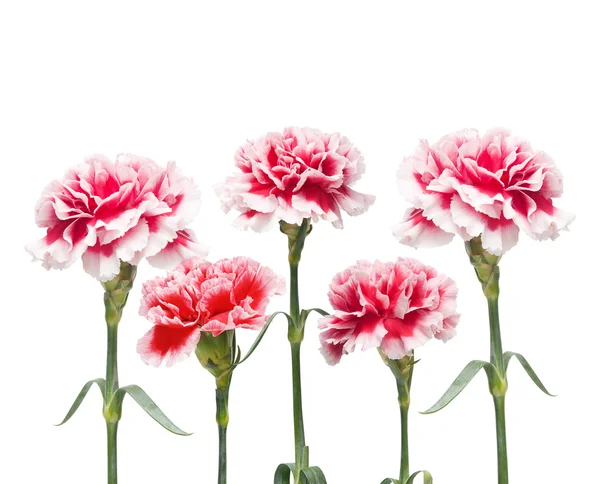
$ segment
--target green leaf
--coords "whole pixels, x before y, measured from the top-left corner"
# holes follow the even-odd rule
[[[419,474],[423,474],[423,484],[433,484],[433,479],[431,473],[425,470],[421,470],[414,473],[409,477],[405,484],[413,484],[415,479]]]
[[[316,312],[323,316],[327,316],[330,314],[329,313],[319,308],[313,308],[306,310],[302,310],[301,312],[304,316],[304,320],[306,320],[306,319],[311,312]]]
[[[452,400],[458,396],[461,392],[483,367],[487,371],[495,371],[495,367],[487,362],[479,360],[474,360],[469,363],[466,366],[439,400],[430,409],[419,413],[426,414],[431,414],[440,410],[449,404]]]
[[[111,408],[115,407],[115,410],[120,414],[122,402],[126,394],[130,395],[139,406],[158,423],[167,430],[178,435],[187,436],[192,435],[182,430],[173,423],[155,403],[146,393],[143,389],[136,385],[129,385],[118,389],[115,393],[109,405]]]
[[[508,351],[504,353],[503,357],[505,369],[508,369],[508,365],[512,357],[516,357],[523,367],[528,375],[540,390],[549,396],[557,396],[552,394],[548,391],[535,372],[526,359],[521,354]]]
[[[274,478],[274,484],[288,484],[293,483],[293,475],[295,468],[295,463],[283,463],[278,466],[275,473]]]
[[[75,413],[79,407],[89,391],[91,387],[95,384],[99,386],[104,402],[105,398],[105,391],[106,383],[104,379],[100,378],[88,381],[83,387],[68,412],[64,418],[61,423],[55,425],[60,426],[66,423]]]
[[[300,484],[327,484],[324,474],[320,468],[316,466],[312,466],[301,469],[300,474]]]
[[[383,484],[401,484],[399,480],[390,478],[386,478],[380,483]]]
[[[300,469],[300,484],[327,484],[324,474],[320,468],[316,466],[313,466]],[[293,484],[293,476],[295,468],[295,463],[285,463],[279,465],[276,470],[274,478],[274,484]]]
[[[231,366],[234,368],[238,365],[246,361],[252,354],[258,346],[263,338],[270,325],[276,316],[280,314],[285,315],[288,320],[288,322],[292,323],[291,317],[286,313],[282,311],[272,314],[267,321],[261,330],[245,356]]]

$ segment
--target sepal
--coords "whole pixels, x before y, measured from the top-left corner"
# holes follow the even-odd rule
[[[114,393],[108,405],[109,412],[121,416],[123,400],[127,394],[151,417],[165,429],[177,435],[187,436],[192,435],[184,431],[175,425],[146,393],[143,389],[136,385],[130,385],[120,388]]]
[[[105,395],[106,383],[103,378],[100,378],[88,381],[83,387],[76,398],[68,412],[62,421],[55,426],[60,426],[66,423],[75,413],[85,398],[91,387],[95,384],[99,387],[103,397],[103,401],[105,401]]]
[[[516,357],[528,375],[538,388],[548,396],[555,397],[556,395],[552,394],[548,391],[535,372],[527,360],[521,354],[513,352],[508,351],[503,354],[503,361],[505,370],[507,370],[510,361],[512,357]]]

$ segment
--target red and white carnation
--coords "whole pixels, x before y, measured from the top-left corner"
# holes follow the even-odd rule
[[[270,269],[249,258],[237,257],[212,263],[196,258],[185,260],[172,272],[144,283],[140,313],[154,325],[139,341],[137,349],[144,362],[158,367],[164,361],[168,367],[191,354],[200,340],[202,332],[209,332],[215,337],[225,331],[239,328],[260,329],[267,320],[266,309],[270,296],[283,293],[286,281]]]
[[[187,226],[198,212],[200,195],[192,180],[181,173],[171,161],[165,169],[149,159],[122,153],[114,162],[103,156],[94,156],[67,172],[64,178],[47,186],[36,206],[36,224],[46,230],[45,237],[27,246],[27,251],[47,269],[53,268],[64,269],[82,257],[84,270],[101,281],[110,280],[119,273],[120,260],[136,266],[145,257],[154,266],[167,269],[175,267],[183,258],[206,254],[206,249],[197,242],[193,233]]]
[[[361,261],[336,275],[330,284],[329,299],[334,310],[333,314],[320,319],[319,326],[323,331],[320,336],[322,353],[329,364],[337,364],[343,355],[351,353],[359,344],[363,350],[378,347],[389,359],[399,359],[412,354],[413,349],[422,345],[434,337],[446,341],[454,336],[459,317],[456,308],[457,287],[453,280],[416,260],[399,258],[394,262],[371,262]]]
[[[555,239],[574,219],[573,215],[554,206],[553,199],[561,196],[563,188],[562,176],[552,159],[545,153],[533,150],[528,142],[502,129],[493,129],[481,138],[476,130],[466,130],[448,135],[432,145],[423,140],[415,154],[406,158],[398,171],[398,183],[401,192],[413,206],[406,213],[404,219],[394,230],[394,234],[402,243],[415,247],[428,247],[446,244],[457,234],[466,241],[481,235],[483,248],[492,254],[501,255],[516,244],[521,230],[536,240]]]
[[[353,216],[363,214],[375,200],[374,196],[362,194],[350,188],[364,174],[365,166],[362,154],[347,138],[338,133],[327,134],[315,129],[290,127],[279,133],[270,133],[263,137],[246,143],[239,148],[235,156],[235,162],[240,171],[226,179],[225,183],[217,186],[216,191],[220,198],[225,212],[235,209],[241,213],[235,224],[244,228],[250,227],[257,231],[265,230],[281,220],[293,224],[299,224],[306,218],[328,220],[337,228],[342,228],[342,210]]]

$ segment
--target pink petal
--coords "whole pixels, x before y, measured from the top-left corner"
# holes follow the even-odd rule
[[[393,232],[395,237],[402,243],[417,248],[425,248],[442,246],[450,242],[454,236],[454,234],[443,231],[430,220],[423,217],[423,211],[416,209],[408,209],[404,217],[404,221],[395,227]]]
[[[195,348],[200,338],[200,328],[194,324],[186,327],[184,326],[179,327],[158,325],[154,326],[145,336],[140,339],[137,345],[137,351],[145,363],[157,367],[164,361],[167,367],[171,366],[175,363],[189,356]]]

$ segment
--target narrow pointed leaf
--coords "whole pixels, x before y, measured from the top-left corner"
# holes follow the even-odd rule
[[[490,363],[479,360],[473,360],[465,366],[465,367],[447,390],[438,401],[438,402],[429,409],[419,413],[426,414],[431,414],[440,410],[449,404],[453,399],[457,397],[468,384],[483,367],[488,371],[495,370],[495,368]]]
[[[399,480],[390,478],[386,478],[380,483],[383,484],[401,484]]]
[[[115,393],[114,400],[116,405],[121,405],[124,397],[126,394],[130,395],[139,406],[158,423],[167,430],[175,434],[185,436],[192,435],[184,431],[175,425],[164,413],[146,393],[143,389],[136,385],[130,385],[118,389]]]
[[[313,466],[300,469],[300,484],[327,484],[324,474],[320,468],[316,466]],[[293,484],[293,476],[295,468],[295,463],[286,463],[278,465],[274,478],[274,484]]]
[[[291,317],[286,313],[281,311],[272,314],[267,321],[257,336],[255,340],[248,351],[248,353],[238,362],[231,366],[233,368],[242,363],[246,361],[252,354],[258,346],[263,338],[270,325],[277,315],[281,314],[285,315],[288,320],[288,322],[292,323]]]
[[[507,369],[510,361],[513,356],[516,357],[523,367],[528,375],[540,390],[549,396],[556,396],[548,391],[535,372],[528,362],[521,354],[507,351],[503,356],[505,368]]]
[[[278,466],[275,473],[274,478],[274,484],[289,484],[293,482],[293,475],[295,468],[295,463],[283,463]]]
[[[433,479],[431,473],[425,470],[421,470],[414,473],[409,477],[405,484],[413,484],[418,475],[421,474],[423,475],[423,484],[433,484]]]
[[[105,398],[105,390],[106,384],[104,379],[100,378],[88,381],[83,387],[66,415],[62,421],[55,426],[60,426],[66,423],[75,413],[79,407],[89,391],[91,387],[95,384],[99,386],[104,402]]]
[[[301,311],[305,314],[305,320],[311,312],[316,312],[323,316],[327,316],[330,314],[329,313],[319,308],[312,308],[310,309]]]
[[[327,484],[324,474],[320,468],[316,466],[312,466],[304,468],[300,471],[300,484]]]

